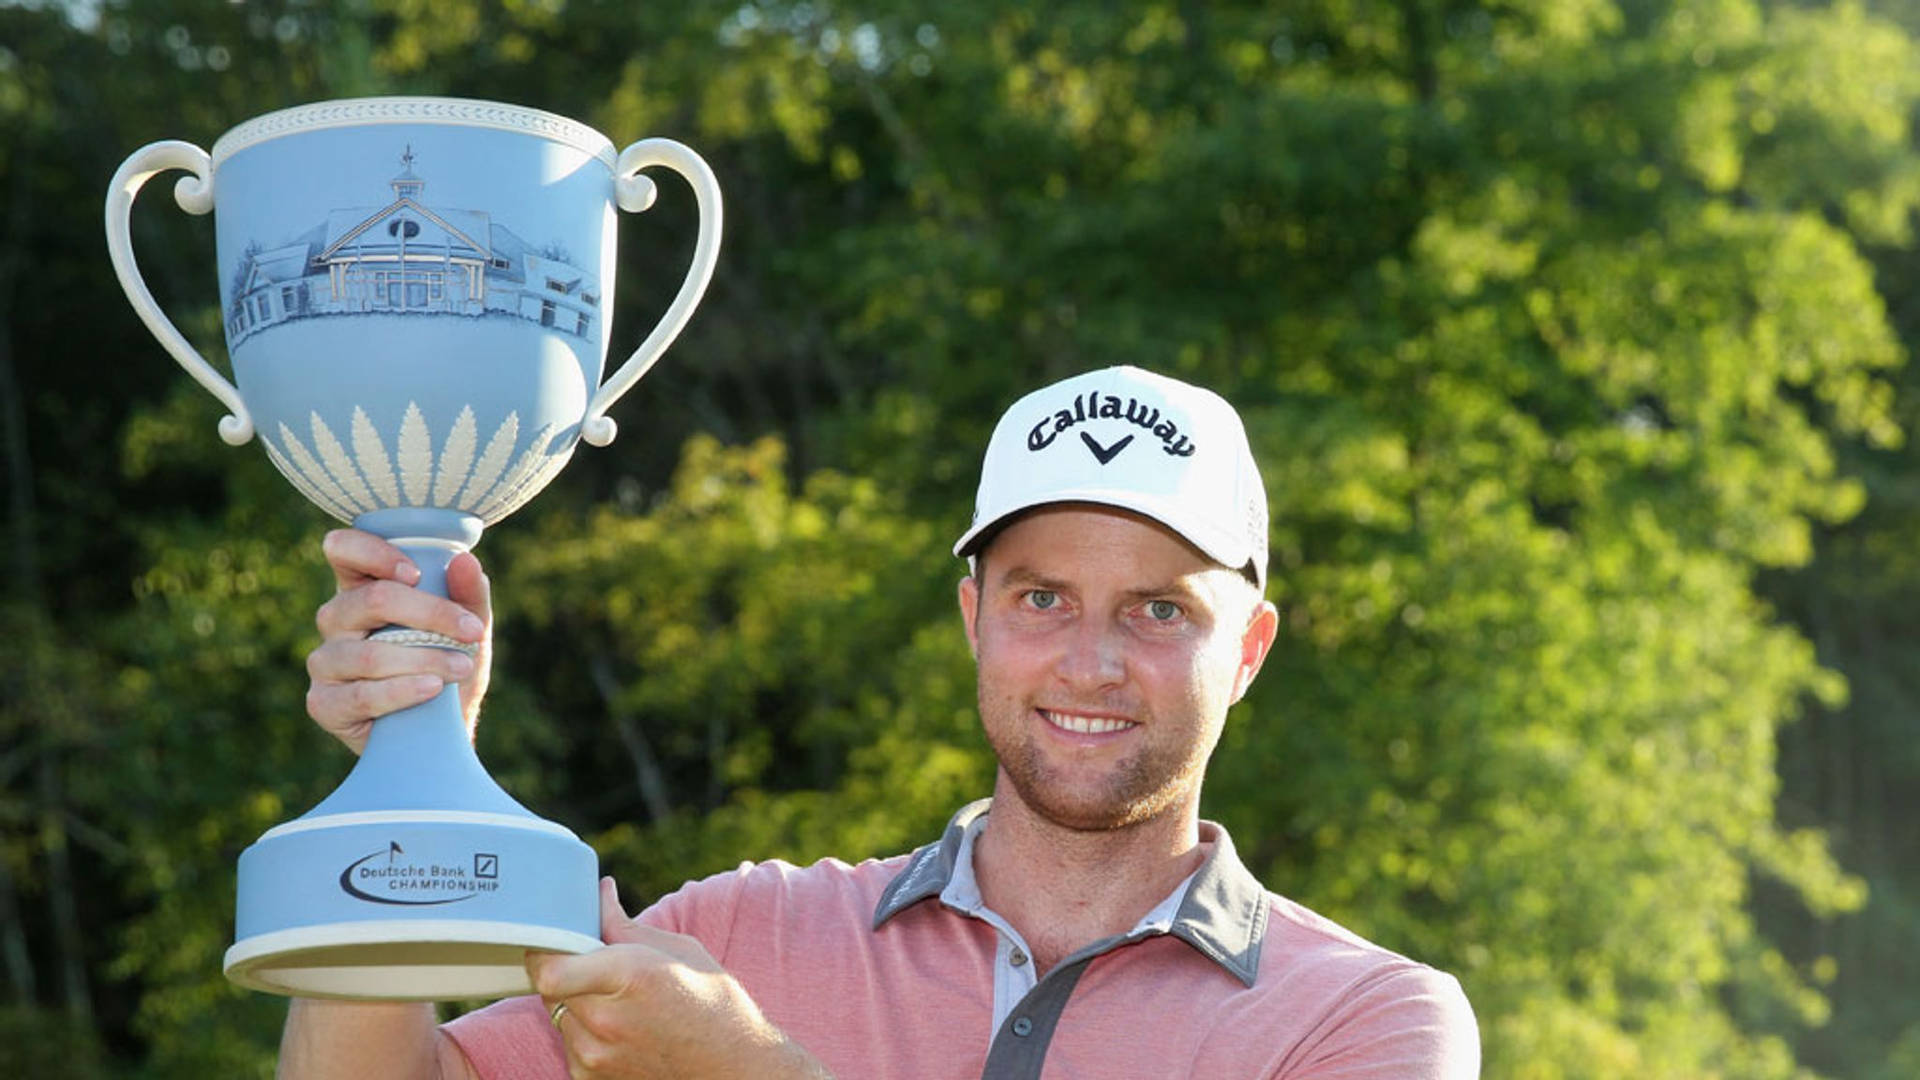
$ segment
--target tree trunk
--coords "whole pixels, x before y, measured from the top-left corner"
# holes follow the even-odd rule
[[[659,765],[644,732],[629,711],[619,703],[617,682],[604,652],[596,649],[590,661],[590,676],[633,764],[636,783],[645,808],[652,822],[664,821],[671,812],[671,803]]]
[[[48,902],[53,924],[63,1008],[79,1030],[92,1030],[93,1021],[85,950],[68,847],[68,839],[59,763],[50,747],[39,760],[39,783],[43,821],[42,833],[48,880]]]
[[[0,856],[0,957],[4,962],[8,982],[9,998],[17,1004],[31,1005],[37,997],[37,979],[29,951],[8,861]]]
[[[15,287],[23,260],[24,232],[29,212],[28,170],[18,167],[19,151],[17,146],[5,159],[16,162],[10,186],[6,232],[0,236],[0,453],[5,455],[8,528],[8,578],[4,594],[37,616],[45,613],[45,600],[41,594],[37,557],[33,478],[26,428],[24,398],[14,371],[12,311]],[[0,945],[12,998],[28,1004],[37,997],[38,981],[12,875],[4,857],[0,855]],[[14,642],[16,662],[22,664],[19,702],[33,700],[26,692],[33,680],[28,670],[34,663],[32,642]],[[34,628],[45,626],[45,620],[34,618]]]

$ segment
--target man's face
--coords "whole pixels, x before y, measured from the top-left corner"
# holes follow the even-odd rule
[[[959,597],[978,668],[979,705],[985,732],[1016,795],[1040,817],[1075,830],[1110,830],[1137,824],[1174,808],[1196,806],[1205,764],[1221,732],[1227,708],[1244,694],[1273,640],[1278,619],[1243,576],[1215,564],[1162,526],[1125,511],[1077,503],[1032,511],[993,538],[981,563],[983,580],[963,579]]]

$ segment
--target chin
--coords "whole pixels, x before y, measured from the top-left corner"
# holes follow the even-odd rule
[[[1137,756],[1093,773],[1075,772],[1074,763],[1053,762],[1033,740],[1005,746],[994,744],[1002,773],[1022,802],[1036,817],[1062,828],[1079,832],[1110,832],[1134,827],[1167,813],[1197,793],[1197,778],[1178,769],[1156,768],[1154,762]]]
[[[1024,803],[1038,816],[1052,824],[1075,832],[1113,832],[1133,827],[1154,819],[1169,810],[1177,801],[1171,793],[1156,791],[1145,797],[1127,797],[1110,794],[1081,798],[1063,797],[1057,787],[1050,788],[1043,793],[1027,790],[1015,783]]]

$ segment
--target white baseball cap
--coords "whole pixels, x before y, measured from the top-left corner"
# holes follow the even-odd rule
[[[1129,365],[1080,374],[1026,395],[1009,408],[998,423],[987,446],[972,525],[954,546],[954,555],[971,558],[1011,517],[1038,506],[1068,502],[1096,503],[1133,511],[1163,524],[1223,566],[1247,572],[1264,591],[1269,547],[1267,500],[1239,415],[1227,401],[1210,391]]]

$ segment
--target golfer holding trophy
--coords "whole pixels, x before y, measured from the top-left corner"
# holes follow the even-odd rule
[[[655,1077],[849,1078],[1270,1077],[1276,1080],[1469,1080],[1479,1073],[1478,1027],[1458,981],[1267,890],[1239,859],[1227,830],[1198,816],[1205,763],[1279,633],[1267,586],[1267,496],[1239,413],[1212,391],[1129,365],[1067,377],[1011,404],[987,444],[973,520],[952,551],[969,562],[955,596],[977,673],[981,729],[999,764],[991,798],[960,807],[939,839],[893,858],[794,866],[772,859],[689,883],[631,919],[576,838],[522,810],[488,781],[469,749],[456,690],[374,721],[360,764],[339,791],[304,817],[271,830],[243,856],[232,977],[245,984],[310,998],[461,999],[536,989],[440,1026],[424,1006],[296,1001],[282,1041],[282,1075],[337,1077]],[[700,159],[673,143],[642,141],[616,158],[603,138],[545,114],[477,103],[408,100],[311,106],[244,124],[205,156],[179,143],[138,152],[116,180],[107,217],[122,281],[162,341],[233,410],[221,434],[240,443],[257,429],[275,463],[312,501],[364,531],[334,534],[326,552],[344,589],[321,613],[328,639],[309,712],[351,743],[350,686],[394,674],[355,649],[364,631],[437,650],[469,641],[383,625],[402,608],[444,631],[487,611],[485,586],[470,558],[451,564],[459,603],[392,590],[402,555],[441,598],[451,558],[552,477],[580,438],[602,445],[614,434],[604,411],[673,337],[707,279],[719,230],[718,194]],[[152,307],[125,251],[126,207],[142,180],[166,166],[193,171],[177,192],[189,210],[217,205],[224,307],[238,390],[211,372]],[[702,213],[693,271],[659,329],[598,392],[615,207],[638,209],[652,196],[638,168],[666,164],[691,178]]]

